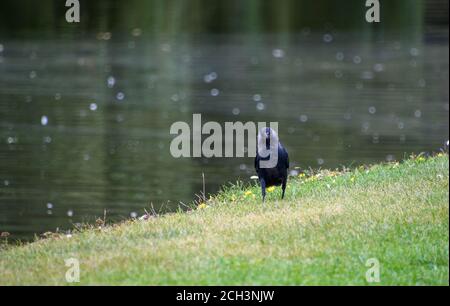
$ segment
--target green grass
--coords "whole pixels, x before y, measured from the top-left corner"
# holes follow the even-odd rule
[[[269,193],[265,204],[261,203],[258,187],[237,185],[228,187],[195,210],[188,213],[179,213],[150,218],[146,221],[135,220],[116,225],[82,230],[71,237],[57,235],[25,245],[8,247],[0,251],[0,284],[65,284],[65,258],[79,258],[81,271],[80,284],[188,284],[209,285],[252,284],[288,285],[295,284],[318,285],[366,285],[366,260],[376,258],[380,264],[380,285],[449,285],[449,157],[442,154],[433,158],[415,157],[399,164],[384,164],[338,172],[326,171],[290,179],[286,199],[281,202],[279,188]]]

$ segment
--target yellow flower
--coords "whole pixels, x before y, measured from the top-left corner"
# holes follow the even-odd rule
[[[275,186],[272,186],[267,188],[267,192],[273,192],[275,190]]]
[[[205,209],[209,207],[209,206],[204,203],[202,203],[198,205],[197,209]]]
[[[246,196],[253,195],[252,191],[249,190],[245,192],[244,195],[244,196],[248,197]]]
[[[420,156],[416,158],[416,161],[419,163],[423,162],[427,159],[425,157],[421,156]]]
[[[307,175],[304,173],[300,173],[298,176],[301,178],[305,177]]]

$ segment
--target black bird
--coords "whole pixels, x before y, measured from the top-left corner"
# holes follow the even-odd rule
[[[273,129],[266,127],[259,131],[258,136],[257,153],[255,159],[255,167],[261,186],[263,202],[266,194],[266,187],[282,185],[282,200],[284,197],[287,181],[287,170],[289,167],[289,161],[288,154],[286,150],[279,141],[277,133]]]

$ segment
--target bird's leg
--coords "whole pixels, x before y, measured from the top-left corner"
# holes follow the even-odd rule
[[[266,185],[265,180],[261,178],[260,180],[262,195],[263,202],[264,202],[266,194]]]
[[[286,186],[287,181],[285,178],[282,183],[282,199],[284,199]]]

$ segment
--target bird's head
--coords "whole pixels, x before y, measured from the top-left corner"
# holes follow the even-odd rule
[[[276,131],[269,127],[265,127],[261,129],[260,128],[258,135],[258,149],[265,149],[276,148],[278,147],[279,139]]]

